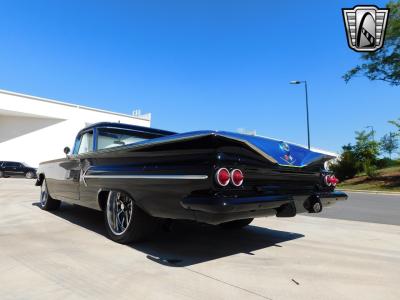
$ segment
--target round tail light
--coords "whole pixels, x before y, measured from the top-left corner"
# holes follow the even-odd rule
[[[233,185],[238,186],[242,185],[244,178],[242,171],[238,169],[235,169],[231,171],[231,180],[233,184]]]
[[[216,180],[218,184],[222,186],[226,186],[229,184],[230,180],[230,174],[228,170],[229,169],[223,168],[219,168],[216,174]]]
[[[330,177],[330,181],[332,186],[336,186],[339,181],[334,175],[331,175]]]
[[[324,175],[324,182],[327,186],[331,186],[330,179],[330,175],[326,175],[325,177]]]
[[[324,181],[327,186],[336,186],[339,181],[334,175],[328,175],[324,177]]]

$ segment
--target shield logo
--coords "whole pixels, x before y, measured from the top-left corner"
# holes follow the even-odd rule
[[[358,52],[373,52],[383,47],[384,37],[387,24],[387,20],[389,12],[389,9],[380,9],[375,6],[356,6],[352,9],[342,9],[345,26],[347,34],[347,41],[350,48]]]

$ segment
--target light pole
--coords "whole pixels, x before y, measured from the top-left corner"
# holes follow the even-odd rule
[[[299,84],[304,83],[305,87],[305,91],[306,105],[306,110],[307,126],[307,130],[308,144],[308,148],[310,151],[310,134],[309,117],[309,111],[308,98],[307,81],[300,81],[296,80],[294,81],[290,81],[290,84]]]

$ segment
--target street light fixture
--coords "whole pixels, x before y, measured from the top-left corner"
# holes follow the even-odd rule
[[[308,148],[310,151],[310,134],[309,117],[309,111],[308,98],[307,81],[301,81],[295,80],[288,83],[293,84],[299,84],[304,83],[305,87],[305,92],[306,104],[306,108],[307,126],[307,132],[308,144]]]

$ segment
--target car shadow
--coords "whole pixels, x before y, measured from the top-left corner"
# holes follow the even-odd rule
[[[304,237],[304,235],[298,233],[274,230],[257,226],[251,225],[239,230],[229,231],[216,226],[209,225],[186,221],[175,221],[159,230],[148,241],[129,245],[133,249],[143,252],[149,260],[166,266],[175,267],[185,267],[241,253],[248,255],[256,255],[255,251],[271,247],[283,247],[282,243],[292,240]],[[56,216],[106,237],[107,236],[103,221],[103,216],[102,212],[75,205],[65,204],[63,203],[60,209],[51,213]],[[39,208],[39,203],[32,203]]]

